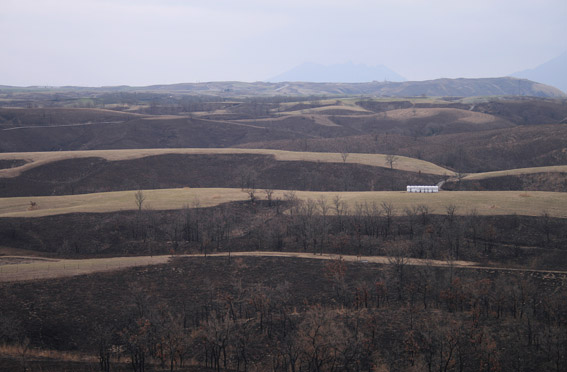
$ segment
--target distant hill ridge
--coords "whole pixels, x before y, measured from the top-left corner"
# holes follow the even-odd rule
[[[86,87],[29,87],[25,88],[11,87],[0,87],[0,91],[35,90],[82,90],[124,92],[168,92],[180,94],[226,96],[267,96],[286,95],[290,96],[311,95],[323,95],[338,96],[359,95],[397,97],[433,96],[442,97],[508,96],[527,96],[557,98],[566,98],[567,94],[554,87],[524,79],[509,77],[500,78],[458,79],[440,79],[424,81],[390,82],[344,83],[286,82],[275,83],[263,82],[248,83],[235,81],[229,82],[186,83],[163,85],[156,85],[141,87],[131,87],[127,86],[90,88]]]

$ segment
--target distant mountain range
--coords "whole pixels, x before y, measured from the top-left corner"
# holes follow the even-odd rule
[[[260,82],[251,83],[234,81],[198,83],[187,83],[138,87],[123,86],[109,87],[16,87],[0,86],[0,92],[6,93],[20,91],[34,92],[39,91],[44,92],[48,91],[63,92],[75,91],[84,94],[106,92],[135,92],[162,93],[181,95],[209,95],[226,97],[243,96],[272,96],[281,95],[296,96],[300,95],[309,96],[340,96],[359,95],[383,97],[414,97],[418,96],[441,97],[509,96],[526,96],[560,98],[566,98],[567,94],[554,87],[524,79],[509,77],[502,78],[460,79],[440,79],[424,81],[389,82],[343,83],[287,82],[276,83]]]
[[[215,82],[192,84],[159,85],[146,87],[128,88],[128,90],[139,90],[173,92],[191,94],[205,94],[225,96],[320,95],[338,96],[359,95],[394,97],[407,97],[418,96],[443,97],[506,96],[527,96],[565,98],[567,94],[556,88],[527,80],[509,77],[501,78],[461,79],[440,79],[424,81],[389,82],[341,83],[291,82],[272,83],[258,82],[253,83],[237,82]]]
[[[560,89],[564,92],[567,92],[567,50],[564,53],[557,57],[532,69],[521,71],[513,74],[510,76],[527,79],[552,86]]]
[[[324,83],[328,82],[343,83],[358,83],[376,81],[381,81],[402,82],[407,80],[402,76],[383,65],[371,66],[349,62],[344,64],[323,65],[312,63],[305,63],[297,66],[285,72],[267,80],[270,82],[300,82],[298,81]]]

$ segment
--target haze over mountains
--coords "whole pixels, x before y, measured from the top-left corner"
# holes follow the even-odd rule
[[[514,73],[512,76],[527,79],[541,83],[553,86],[560,89],[565,92],[567,92],[567,50],[557,57],[534,68]]]
[[[370,66],[349,62],[343,64],[325,65],[310,63],[304,63],[267,80],[269,82],[294,82],[298,81],[313,82],[319,82],[358,83],[376,81],[385,81],[402,82],[407,80],[404,77],[393,71],[384,65]]]
[[[516,96],[524,96],[558,98],[566,98],[566,94],[557,88],[528,80],[510,77],[501,78],[461,79],[441,79],[421,81],[387,82],[376,81],[361,83],[345,83],[333,82],[323,83],[302,81],[273,83],[267,82],[256,82],[252,83],[233,81],[198,83],[167,84],[138,87],[125,86],[99,87],[22,87],[0,86],[0,92],[8,94],[18,92],[26,93],[43,92],[70,92],[74,95],[78,94],[87,95],[108,92],[118,93],[123,92],[133,93],[138,92],[168,93],[178,95],[208,95],[220,97],[295,96],[309,95],[324,96],[342,96],[363,95],[389,97],[414,97],[418,96],[441,97]]]
[[[326,83],[356,83],[379,82],[404,82],[408,80],[391,69],[383,65],[371,66],[349,62],[342,64],[325,65],[307,62],[297,66],[265,81],[270,82],[303,82]],[[510,76],[548,85],[567,92],[567,50],[560,55],[534,68],[513,73]],[[520,95],[525,95],[525,92],[516,92]]]

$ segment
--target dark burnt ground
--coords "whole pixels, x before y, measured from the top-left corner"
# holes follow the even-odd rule
[[[567,164],[567,125],[561,124],[522,126],[511,128],[473,132],[431,135],[423,137],[399,133],[379,133],[368,135],[361,135],[345,138],[322,138],[251,143],[237,147],[256,148],[266,148],[296,151],[335,152],[347,142],[350,153],[373,153],[402,155],[425,160],[460,172],[475,173],[510,169]]]
[[[256,250],[263,251],[311,252],[350,255],[387,255],[391,244],[400,244],[408,248],[407,253],[411,257],[445,260],[451,253],[460,259],[505,267],[529,267],[553,270],[565,270],[567,263],[565,252],[567,240],[567,220],[547,217],[461,215],[450,217],[440,210],[435,212],[412,214],[388,218],[379,206],[374,213],[370,205],[369,215],[363,214],[343,217],[314,215],[310,217],[281,213],[291,205],[280,201],[269,206],[267,200],[255,203],[243,202],[231,203],[209,208],[193,208],[165,211],[144,210],[140,213],[133,211],[114,213],[82,213],[33,218],[0,218],[0,253],[17,251],[19,255],[40,255],[48,257],[87,258],[121,256],[141,256],[158,254],[219,252]],[[187,199],[187,204],[191,207],[193,202]]]
[[[0,160],[0,169],[5,169],[12,168],[16,167],[21,166],[27,163],[27,161],[20,159],[11,159],[7,160]]]
[[[195,155],[169,154],[130,160],[110,162],[100,158],[70,159],[51,163],[30,170],[15,178],[0,179],[0,197],[54,195],[76,194],[125,190],[189,187],[200,188],[223,187],[239,188],[244,187],[325,191],[404,190],[407,184],[437,184],[440,180],[439,176],[354,164],[344,164],[319,162],[277,161],[271,155]]]
[[[215,311],[223,312],[229,300],[239,317],[253,318],[257,316],[252,300],[262,295],[269,299],[269,308],[273,317],[268,318],[275,330],[279,330],[277,310],[294,311],[290,319],[296,327],[307,311],[313,307],[341,309],[342,314],[355,308],[361,288],[368,288],[370,309],[366,309],[360,314],[365,322],[367,312],[376,314],[380,320],[378,346],[390,354],[397,350],[393,345],[404,345],[404,332],[409,328],[405,302],[397,300],[395,272],[387,266],[345,262],[344,289],[340,289],[329,275],[328,263],[316,260],[283,258],[248,257],[229,260],[224,256],[192,259],[179,259],[170,264],[67,278],[23,283],[5,283],[0,285],[4,300],[0,304],[0,312],[17,326],[13,333],[26,335],[34,347],[96,354],[98,350],[98,337],[105,332],[113,333],[112,343],[119,343],[119,332],[127,327],[140,309],[158,319],[158,309],[163,308],[183,319],[185,328],[196,329]],[[455,310],[445,305],[443,293],[451,289],[451,279],[457,278],[467,300],[474,295],[476,288],[485,288],[487,283],[491,306],[493,297],[504,298],[507,320],[510,292],[520,283],[530,282],[526,290],[528,299],[545,300],[545,304],[560,300],[565,290],[560,288],[561,280],[556,281],[533,276],[529,273],[505,273],[467,270],[451,272],[447,269],[407,267],[405,273],[406,283],[418,283],[426,279],[429,286],[428,305],[424,310],[419,296],[415,307],[421,309],[412,315],[428,322],[434,321],[436,312],[452,320]],[[503,336],[509,332],[506,321],[494,321],[484,321],[490,333]],[[379,283],[386,284],[380,307],[376,306],[374,286]],[[505,338],[497,337],[498,347],[509,346]],[[545,314],[550,312],[541,306],[536,309]],[[261,353],[268,353],[272,349],[266,348]]]

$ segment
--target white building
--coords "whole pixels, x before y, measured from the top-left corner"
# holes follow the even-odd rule
[[[408,186],[407,187],[407,192],[418,193],[438,193],[439,191],[439,187],[437,186],[424,186],[410,185]]]

